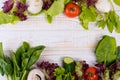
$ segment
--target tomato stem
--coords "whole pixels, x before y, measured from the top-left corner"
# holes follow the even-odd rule
[[[71,11],[75,11],[75,8],[73,7],[70,8]]]
[[[92,73],[90,72],[88,72],[88,76],[92,77]]]

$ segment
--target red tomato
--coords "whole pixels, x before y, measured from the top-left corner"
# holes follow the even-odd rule
[[[97,71],[95,67],[89,67],[85,72],[85,78],[88,80],[98,80],[98,76]]]
[[[64,10],[64,14],[69,17],[72,18],[78,16],[80,12],[80,8],[77,4],[73,3],[70,3],[66,5]]]

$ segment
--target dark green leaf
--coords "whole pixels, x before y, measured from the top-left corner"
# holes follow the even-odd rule
[[[38,50],[41,50],[46,47],[42,46],[35,46],[37,47],[30,48],[26,53],[22,54],[22,59],[29,58],[30,58],[33,53],[34,52]]]
[[[0,72],[2,76],[4,76],[4,72],[2,67],[0,65]]]
[[[26,70],[25,69],[28,63],[29,59],[30,58],[26,58],[22,60],[22,70]]]
[[[17,68],[15,69],[19,71],[20,69],[20,67],[19,67],[16,59],[15,54],[13,51],[11,54],[12,55],[12,59],[14,66],[15,67]]]
[[[116,42],[115,38],[108,36],[104,36],[102,40],[100,41],[95,50],[95,54],[97,58],[97,62],[101,63],[105,63],[103,64],[108,65],[112,63],[116,58],[116,53],[115,55],[116,47]]]
[[[46,47],[42,46],[38,46],[41,48],[38,50],[34,51],[32,55],[30,56],[29,61],[27,65],[27,69],[28,69],[38,60],[40,55],[44,49]]]
[[[120,60],[120,46],[118,46],[116,50],[117,60]]]
[[[22,59],[22,55],[29,50],[30,46],[29,43],[25,42],[23,42],[22,46],[20,46],[17,50],[15,55],[16,59],[18,65],[21,66]]]
[[[7,64],[5,68],[6,70],[6,74],[12,75],[13,71],[13,64],[11,59],[9,58],[11,57],[5,57],[5,60]]]

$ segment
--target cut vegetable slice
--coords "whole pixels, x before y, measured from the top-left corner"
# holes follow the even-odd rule
[[[63,66],[67,72],[73,72],[75,69],[75,60],[74,62],[73,58],[69,57],[65,57],[63,61]]]
[[[38,69],[34,69],[31,71],[30,72],[28,75],[28,76],[27,80],[45,80],[45,77],[43,73]]]

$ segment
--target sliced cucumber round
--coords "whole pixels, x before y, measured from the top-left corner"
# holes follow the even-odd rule
[[[63,60],[63,66],[67,72],[73,72],[75,69],[75,62],[73,58],[69,57],[65,57]]]

